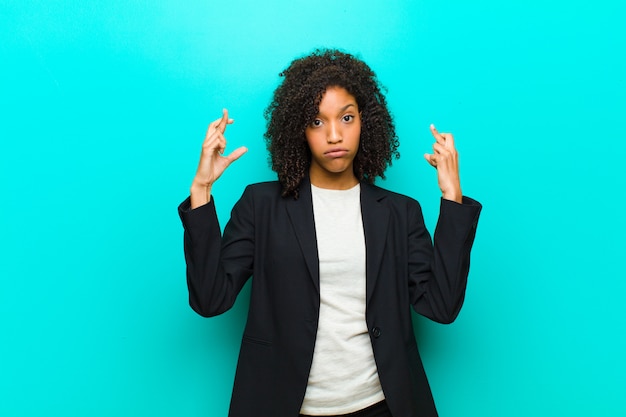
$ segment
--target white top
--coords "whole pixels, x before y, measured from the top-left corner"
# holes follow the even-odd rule
[[[313,360],[301,413],[308,415],[322,415],[345,414],[360,410],[383,400],[384,396],[381,388],[365,318],[366,278],[365,240],[361,215],[360,194],[360,184],[348,190],[329,190],[312,186],[312,197],[318,248],[320,281],[320,314]]]

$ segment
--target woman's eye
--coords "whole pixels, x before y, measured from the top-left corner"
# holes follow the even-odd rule
[[[311,124],[311,126],[316,127],[322,126],[321,125],[322,123],[320,119],[315,119]]]
[[[353,120],[354,118],[354,116],[352,115],[344,115],[343,118],[344,122],[349,122]]]

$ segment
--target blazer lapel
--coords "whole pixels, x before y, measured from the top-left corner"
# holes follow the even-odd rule
[[[377,280],[385,245],[389,219],[389,210],[380,202],[385,196],[376,186],[361,182],[361,208],[366,247],[366,302],[370,300]],[[286,200],[286,207],[289,218],[303,254],[311,278],[319,294],[319,262],[310,181],[306,176],[301,183],[299,198],[295,200],[289,196]]]
[[[318,293],[319,293],[319,265],[316,233],[314,220],[310,181],[306,176],[300,186],[299,198],[295,200],[291,197],[286,197],[286,206],[288,215],[306,262],[312,280]]]
[[[382,258],[384,251],[389,220],[389,210],[381,201],[385,196],[377,187],[361,182],[361,206],[366,248],[366,301],[368,304],[373,293],[379,273]]]

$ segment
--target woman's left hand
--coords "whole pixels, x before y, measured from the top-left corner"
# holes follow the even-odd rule
[[[438,182],[443,198],[461,203],[462,201],[462,194],[460,184],[458,157],[458,153],[455,147],[452,133],[439,133],[432,123],[430,129],[435,141],[433,145],[433,154],[424,154],[424,157],[429,164],[437,169]]]

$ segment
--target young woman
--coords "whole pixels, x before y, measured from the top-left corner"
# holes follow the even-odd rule
[[[222,236],[213,204],[212,187],[227,167],[247,151],[242,147],[225,156],[227,126],[233,122],[226,111],[208,127],[190,197],[178,207],[183,224],[190,306],[207,318],[229,310],[246,281],[253,276],[249,312],[241,346],[229,416],[296,417],[300,415],[327,416],[437,416],[436,410],[414,337],[410,308],[437,322],[450,323],[456,318],[464,300],[471,251],[481,206],[461,193],[457,156],[453,136],[430,127],[434,139],[433,152],[423,156],[436,170],[442,195],[439,219],[432,243],[417,201],[372,185],[398,155],[395,128],[374,72],[363,62],[337,50],[320,50],[296,60],[280,75],[284,78],[265,114],[269,125],[265,136],[278,181],[249,185],[235,206]]]

